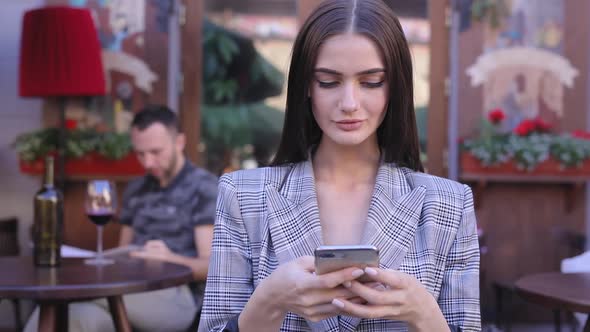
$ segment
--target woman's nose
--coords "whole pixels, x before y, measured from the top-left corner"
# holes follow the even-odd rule
[[[343,90],[341,100],[341,109],[346,112],[352,112],[356,111],[358,107],[358,103],[357,88],[354,83],[348,83],[343,86]]]

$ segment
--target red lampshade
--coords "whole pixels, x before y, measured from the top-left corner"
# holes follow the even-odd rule
[[[20,96],[27,97],[104,95],[106,93],[104,73],[101,58],[101,51],[96,30],[90,12],[85,9],[59,6],[42,8],[29,11],[24,15],[20,55],[19,92]]]

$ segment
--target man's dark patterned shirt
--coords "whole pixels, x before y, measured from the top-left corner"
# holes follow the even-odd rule
[[[194,166],[187,160],[182,169],[166,188],[162,188],[155,177],[148,175],[144,176],[129,183],[123,196],[123,205],[120,217],[120,222],[133,228],[134,234],[132,244],[142,245],[151,240],[163,240],[172,251],[181,255],[194,257],[198,255],[194,237],[194,227],[201,225],[213,225],[215,218],[215,210],[217,194],[217,177],[203,169]]]

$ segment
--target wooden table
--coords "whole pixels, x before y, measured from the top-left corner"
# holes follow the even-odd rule
[[[518,280],[515,285],[517,293],[527,300],[555,309],[565,310],[575,312],[590,313],[590,273],[566,273],[552,272],[529,275]],[[584,332],[590,332],[590,319],[588,319],[585,325]]]
[[[63,258],[61,266],[56,268],[47,268],[35,267],[31,257],[0,257],[0,298],[23,298],[36,300],[40,304],[39,331],[67,331],[68,313],[68,302],[87,300],[106,297],[117,331],[131,331],[124,305],[121,295],[132,293],[149,291],[167,288],[185,284],[193,280],[192,273],[188,267],[168,263],[124,257],[117,258],[114,264],[99,266],[85,265],[83,259],[77,258]]]

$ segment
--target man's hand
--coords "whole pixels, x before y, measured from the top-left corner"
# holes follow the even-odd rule
[[[159,260],[166,261],[171,261],[174,255],[175,255],[162,240],[149,240],[144,246],[141,250],[132,252],[129,254],[133,257],[139,258]]]

